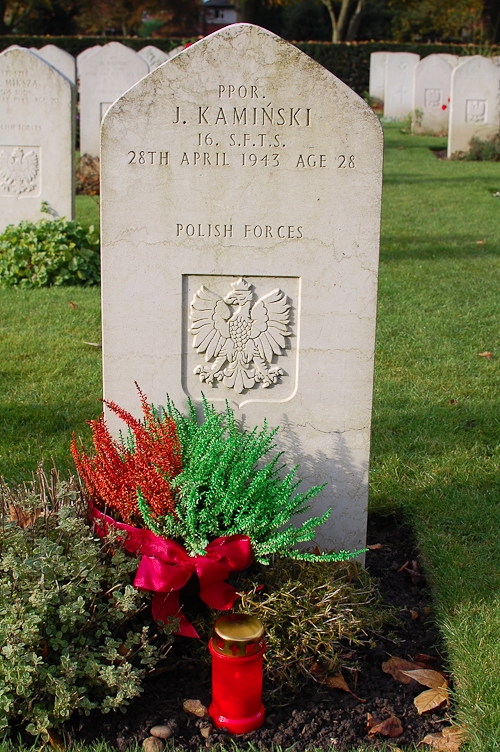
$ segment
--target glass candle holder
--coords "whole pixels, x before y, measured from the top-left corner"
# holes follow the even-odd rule
[[[230,733],[237,734],[247,733],[260,727],[264,721],[265,709],[262,703],[262,663],[265,650],[264,630],[260,621],[254,617],[244,614],[230,614],[219,618],[214,626],[214,634],[209,643],[209,648],[212,658],[212,701],[209,707],[209,713],[216,728],[225,727]]]

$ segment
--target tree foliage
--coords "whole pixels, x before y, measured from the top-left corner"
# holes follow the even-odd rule
[[[146,2],[139,0],[0,0],[0,34],[14,33],[61,34],[81,33],[86,34],[102,34],[117,33],[125,36],[137,34],[144,23],[153,19],[159,21],[156,25],[166,35],[189,34],[195,33],[199,10],[199,0],[153,0]]]
[[[480,42],[485,34],[483,19],[485,8],[485,0],[441,0],[437,3],[433,0],[388,0],[389,6],[393,13],[393,35],[395,41],[413,41],[417,39],[422,39],[435,41],[448,40],[460,40],[466,42]]]

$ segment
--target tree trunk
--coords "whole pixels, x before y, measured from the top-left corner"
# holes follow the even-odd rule
[[[350,4],[350,0],[342,0],[341,8],[338,21],[338,37],[337,42],[344,41],[345,37],[345,31],[347,24],[348,12]]]
[[[349,42],[354,41],[357,37],[358,32],[360,24],[366,8],[366,4],[367,0],[358,0],[356,8],[351,18],[346,35],[345,40]]]
[[[335,14],[333,6],[333,0],[322,0],[326,7],[328,11],[330,18],[332,26],[332,43],[336,43],[339,41],[338,36],[337,20]]]

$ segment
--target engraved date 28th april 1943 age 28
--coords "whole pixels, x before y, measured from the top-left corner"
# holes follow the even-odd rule
[[[233,159],[227,152],[205,151],[184,152],[174,160],[170,151],[147,150],[130,150],[127,156],[129,165],[150,166],[171,166],[176,163],[180,166],[207,167],[229,167],[233,166],[252,167],[262,166],[269,167],[280,167],[285,166],[296,168],[312,169],[316,168],[323,169],[328,167],[327,155],[321,154],[299,154],[288,160],[286,166],[282,159],[282,154],[274,152],[270,153],[243,152],[239,154],[239,158]],[[356,155],[342,155],[335,156],[336,169],[356,169]]]

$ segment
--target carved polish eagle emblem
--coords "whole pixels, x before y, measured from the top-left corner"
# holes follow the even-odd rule
[[[27,151],[20,147],[15,147],[11,152],[7,151],[3,148],[0,152],[0,186],[8,193],[12,195],[19,195],[33,190],[37,187],[36,179],[38,172],[38,156],[33,150]]]
[[[194,337],[193,346],[199,354],[205,354],[205,362],[212,362],[211,367],[197,365],[194,370],[201,381],[213,386],[218,381],[240,393],[260,383],[265,388],[277,383],[284,374],[283,369],[273,365],[273,360],[281,356],[287,345],[286,338],[291,336],[288,326],[290,319],[290,305],[285,294],[278,288],[255,301],[254,287],[241,277],[230,286],[234,289],[223,298],[203,286],[196,292],[191,305],[191,333]]]

